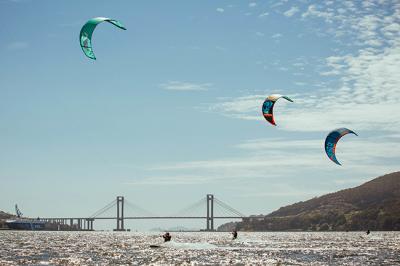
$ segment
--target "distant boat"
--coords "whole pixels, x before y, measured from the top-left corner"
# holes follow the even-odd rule
[[[35,220],[35,219],[22,218],[22,212],[21,212],[16,203],[15,208],[17,218],[12,220],[6,220],[6,224],[9,229],[20,230],[41,230],[45,229],[45,226],[46,222],[42,221],[38,220],[40,219]]]
[[[28,219],[16,219],[14,220],[6,220],[6,224],[8,228],[15,230],[41,230],[45,229],[45,226],[46,222],[38,220]]]

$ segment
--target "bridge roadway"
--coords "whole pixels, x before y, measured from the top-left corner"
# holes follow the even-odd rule
[[[118,217],[86,217],[54,217],[50,218],[39,218],[39,220],[52,223],[64,224],[68,224],[68,220],[70,228],[77,227],[73,230],[86,230],[93,231],[93,222],[96,220],[117,220],[118,223]],[[144,217],[124,217],[123,220],[131,220],[162,219],[207,219],[207,230],[214,230],[213,221],[210,228],[209,219],[211,218],[204,216],[150,216]],[[211,219],[243,219],[247,217],[229,216],[216,216]],[[125,231],[122,223],[122,228],[117,227],[117,231]],[[74,225],[75,220],[78,222]]]
[[[209,217],[203,216],[153,216],[149,216],[147,217],[124,217],[124,219],[206,219]],[[68,220],[72,219],[77,220],[77,219],[88,220],[107,220],[118,219],[115,217],[52,217],[50,218],[40,218],[40,220]],[[217,219],[242,219],[247,217],[229,216],[215,216],[212,218]]]

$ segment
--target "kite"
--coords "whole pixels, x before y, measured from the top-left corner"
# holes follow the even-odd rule
[[[294,102],[289,97],[278,94],[272,94],[266,98],[262,106],[262,112],[265,119],[273,125],[276,125],[273,114],[273,108],[275,103],[278,99],[283,98],[291,102]]]
[[[336,158],[335,152],[337,143],[340,139],[340,138],[349,133],[354,134],[358,136],[355,132],[346,128],[339,128],[334,130],[329,133],[325,140],[325,150],[328,157],[334,162],[339,165],[341,165],[337,159]]]
[[[90,58],[94,60],[96,60],[96,58],[93,52],[92,46],[92,42],[91,40],[93,32],[98,24],[99,24],[105,21],[108,22],[121,29],[126,30],[126,29],[119,21],[108,18],[100,17],[95,17],[97,18],[93,18],[86,22],[86,23],[82,28],[80,32],[79,41],[80,39],[80,45],[85,55]]]

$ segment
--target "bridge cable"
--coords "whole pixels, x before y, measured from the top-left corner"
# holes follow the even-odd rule
[[[216,203],[223,208],[230,211],[232,213],[240,217],[245,217],[245,215],[235,209],[223,202],[216,198],[214,198],[214,202]]]
[[[228,211],[229,214],[232,215],[240,217],[241,217],[245,216],[238,211],[234,209],[228,205],[223,203],[224,202],[218,201],[214,202],[223,209],[222,210]]]
[[[225,203],[217,199],[215,201],[217,205],[218,205],[224,209],[228,211],[232,214],[236,215],[240,217],[244,217],[245,215],[236,210]]]
[[[219,205],[220,204],[216,203],[214,205],[214,217],[228,217],[232,216],[232,213]]]
[[[110,204],[106,206],[100,210],[98,211],[89,218],[95,218],[103,214],[112,208],[115,207],[116,203],[111,203],[113,204]]]
[[[151,212],[136,205],[126,200],[125,201],[125,205],[129,207],[134,211],[137,212],[137,211],[141,212],[145,216],[157,217],[157,215]]]
[[[191,216],[187,214],[191,214],[195,211],[198,211],[198,208],[205,205],[203,204],[206,203],[206,197],[205,197],[200,200],[188,206],[183,209],[180,210],[172,215],[171,215],[172,217],[185,216]],[[199,216],[201,216],[200,214]]]
[[[116,205],[116,200],[113,200],[113,201],[109,203],[105,206],[90,216],[90,218],[95,218],[107,211],[115,205]]]

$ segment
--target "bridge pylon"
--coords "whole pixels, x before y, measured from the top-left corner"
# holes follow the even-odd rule
[[[206,224],[206,230],[209,231],[214,231],[214,195],[212,194],[207,194],[207,198],[206,196],[207,202],[207,207]]]
[[[115,231],[126,231],[124,227],[124,197],[122,196],[117,196],[116,200],[117,210],[117,228],[113,230]]]

